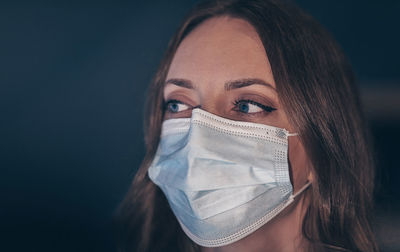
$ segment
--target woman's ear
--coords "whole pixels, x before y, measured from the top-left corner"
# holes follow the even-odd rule
[[[311,183],[313,183],[314,177],[313,172],[311,171],[309,171],[309,176],[308,174],[307,180]]]

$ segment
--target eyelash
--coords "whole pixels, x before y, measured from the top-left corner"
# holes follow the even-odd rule
[[[248,100],[234,100],[236,101],[232,104],[235,106],[235,110],[241,112],[238,109],[238,105],[241,103],[248,103],[256,106],[264,110],[264,111],[261,112],[272,112],[276,110],[277,109],[270,106],[267,106],[263,104],[256,102],[252,100],[246,99]]]
[[[167,108],[169,104],[174,103],[180,104],[184,104],[184,103],[180,101],[175,99],[173,99],[166,101],[164,104],[164,109],[166,109]]]

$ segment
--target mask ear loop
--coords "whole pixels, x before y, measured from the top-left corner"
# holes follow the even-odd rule
[[[300,190],[295,193],[296,194],[291,195],[291,198],[294,199],[296,197],[309,187],[311,183],[311,181],[308,181]],[[286,135],[287,137],[292,136],[297,136],[300,134],[296,133],[291,133],[287,132]]]
[[[293,200],[296,197],[309,187],[311,183],[311,181],[308,181],[301,189],[294,194],[292,196]],[[288,133],[290,132],[286,133],[286,136],[297,136],[300,134],[296,133]]]
[[[303,192],[311,185],[311,181],[308,181],[307,183],[294,194],[291,196],[292,198],[293,199],[297,197],[297,196]]]

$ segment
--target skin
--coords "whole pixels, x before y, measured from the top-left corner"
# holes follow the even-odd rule
[[[247,21],[226,16],[208,19],[194,29],[181,43],[173,59],[168,73],[164,90],[164,99],[168,104],[165,114],[165,119],[191,116],[191,111],[195,106],[219,116],[233,120],[254,122],[287,129],[292,133],[296,131],[289,122],[284,109],[280,103],[271,67],[266,52],[256,31]],[[272,220],[250,235],[229,245],[217,248],[203,248],[201,251],[304,251],[307,244],[302,235],[301,228],[302,222],[309,200],[306,192],[299,195],[292,204]],[[309,181],[313,181],[309,168],[309,162],[303,146],[297,137],[289,137],[289,159],[291,180],[295,193]],[[226,89],[227,83],[245,79],[258,79],[251,85]],[[264,110],[267,106],[275,109]],[[248,103],[249,99],[257,103]]]

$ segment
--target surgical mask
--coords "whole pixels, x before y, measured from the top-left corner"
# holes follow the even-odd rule
[[[289,173],[288,162],[288,137],[297,134],[290,134],[287,130],[266,125],[226,119],[197,108],[192,110],[192,118],[182,118],[165,120],[163,124],[160,142],[154,159],[148,170],[149,178],[162,189],[171,207],[183,230],[193,241],[202,246],[209,247],[217,247],[227,245],[241,239],[255,231],[269,221],[289,205],[309,184],[308,183],[294,195]]]

